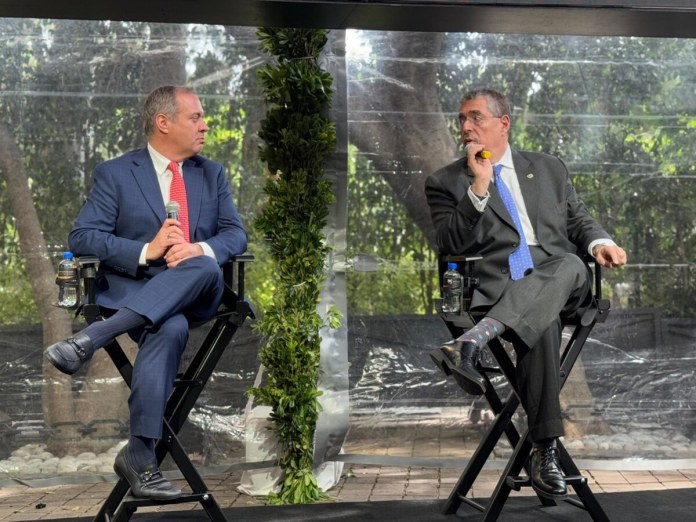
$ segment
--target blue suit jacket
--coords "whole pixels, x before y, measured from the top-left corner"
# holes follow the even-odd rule
[[[142,286],[150,278],[167,268],[164,260],[156,260],[146,267],[138,266],[139,258],[144,245],[155,237],[166,217],[165,206],[152,162],[147,149],[143,148],[97,165],[94,174],[94,185],[74,224],[68,239],[70,248],[76,256],[95,254],[100,260],[97,303],[114,310],[125,305],[127,297]],[[191,242],[205,241],[212,249],[220,266],[247,249],[247,235],[232,199],[231,190],[222,165],[200,156],[194,156],[184,162],[182,171],[186,186]]]

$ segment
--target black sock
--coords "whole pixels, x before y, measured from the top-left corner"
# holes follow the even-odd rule
[[[82,332],[89,337],[93,344],[94,349],[101,348],[117,336],[134,328],[145,325],[147,321],[144,317],[127,308],[120,308],[114,315],[103,321],[96,321],[85,328]]]
[[[155,439],[139,436],[130,435],[127,450],[133,464],[137,468],[141,467],[150,461],[155,458],[154,448],[155,446]]]
[[[478,348],[483,348],[490,340],[499,336],[505,331],[505,326],[501,322],[491,318],[485,317],[480,321],[471,329],[466,332],[457,339],[458,341],[471,342],[475,343]]]

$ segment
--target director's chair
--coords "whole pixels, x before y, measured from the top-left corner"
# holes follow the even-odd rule
[[[254,315],[244,296],[244,275],[245,263],[252,261],[254,256],[246,255],[237,256],[223,267],[225,290],[211,329],[184,371],[178,375],[166,407],[163,423],[163,437],[157,444],[155,450],[158,466],[169,453],[191,489],[191,493],[185,493],[177,499],[162,501],[137,498],[129,495],[130,487],[127,481],[119,479],[94,519],[95,522],[126,522],[139,507],[169,504],[199,502],[212,522],[227,522],[219,505],[192,463],[177,436],[225,350],[235,333],[248,317],[253,319]],[[88,323],[103,319],[104,311],[95,303],[95,283],[99,259],[91,256],[79,258],[81,286],[81,304],[78,311]],[[133,366],[118,342],[114,340],[104,348],[130,389]],[[195,327],[205,323],[190,325]]]
[[[512,490],[519,491],[524,487],[531,487],[529,460],[532,448],[527,429],[520,433],[512,422],[513,416],[520,406],[520,402],[513,361],[499,339],[495,339],[487,344],[498,366],[493,368],[479,363],[478,370],[484,375],[486,382],[485,398],[495,415],[495,419],[486,432],[446,502],[442,513],[455,514],[463,503],[483,512],[482,521],[496,521]],[[563,322],[563,327],[572,328],[572,333],[561,356],[560,363],[561,389],[565,383],[591,331],[596,323],[605,321],[610,309],[609,300],[601,298],[601,266],[595,262],[593,271],[594,281],[594,293],[591,306],[579,318]],[[460,314],[440,314],[454,338],[462,334],[467,326],[474,326],[476,319],[469,310],[473,293],[479,283],[475,273],[475,262],[482,261],[482,257],[452,256],[442,256],[439,263],[439,273],[441,277],[448,262],[456,263],[463,278],[462,310]],[[514,450],[487,505],[466,497],[474,483],[497,444],[504,434]],[[567,497],[564,501],[586,510],[594,521],[609,522],[608,518],[561,441],[557,442],[560,463],[567,485],[573,488],[578,498]],[[503,376],[509,384],[511,390],[505,398],[501,397],[491,381],[492,376]],[[536,495],[544,506],[554,506],[558,502]],[[523,468],[527,475],[519,476]]]

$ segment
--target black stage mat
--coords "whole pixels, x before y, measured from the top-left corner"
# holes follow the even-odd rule
[[[445,501],[440,500],[414,501],[344,502],[324,503],[307,505],[244,507],[224,509],[228,522],[343,522],[347,521],[442,522],[476,521],[480,519],[480,512],[466,505],[462,506],[456,515],[443,515],[441,511]],[[596,494],[597,499],[612,522],[626,522],[687,521],[696,519],[696,488],[624,493]],[[535,496],[509,498],[498,520],[502,522],[588,521],[592,518],[583,510],[564,502],[552,507],[542,507]],[[209,520],[202,510],[154,513],[136,513],[130,518],[134,522],[201,522]],[[74,522],[86,522],[87,518],[59,519]]]

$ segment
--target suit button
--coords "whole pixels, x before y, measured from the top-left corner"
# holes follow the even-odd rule
[[[505,267],[504,266],[501,270],[502,273],[504,274],[508,274],[509,272],[509,268]]]

